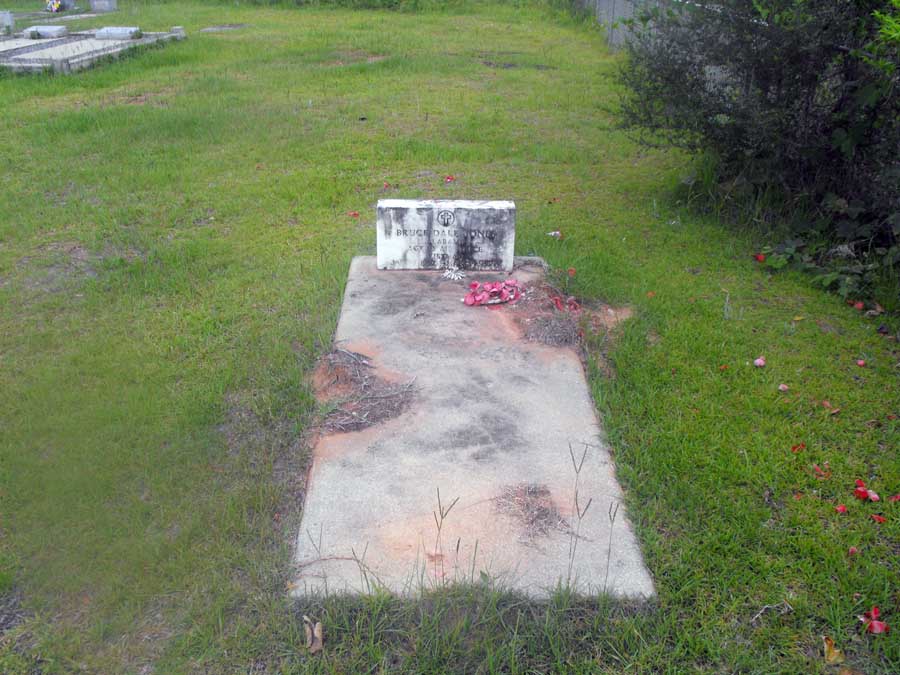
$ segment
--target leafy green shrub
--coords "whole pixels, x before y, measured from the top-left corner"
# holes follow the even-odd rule
[[[900,0],[695,0],[648,11],[629,25],[628,58],[621,77],[627,89],[623,107],[626,127],[636,131],[644,142],[669,144],[717,158],[717,182],[723,189],[776,206],[781,217],[789,214],[793,233],[811,241],[843,245],[863,268],[900,261],[900,19]]]

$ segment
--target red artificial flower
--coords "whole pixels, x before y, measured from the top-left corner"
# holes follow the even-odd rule
[[[890,628],[885,622],[879,620],[880,612],[879,608],[877,606],[873,606],[870,611],[865,612],[863,615],[858,617],[863,622],[865,631],[874,634],[880,634],[889,632]]]
[[[757,262],[761,262],[759,263],[765,262],[766,258],[765,254],[759,253],[758,253],[753,256]]]
[[[576,273],[576,269],[574,267],[570,267],[567,271],[569,277],[575,277]]]
[[[840,504],[835,507],[835,511],[842,514],[847,513],[847,509],[846,505],[842,504]]]
[[[791,447],[791,451],[796,454],[800,451],[805,449],[806,447],[805,443],[801,441],[801,443],[794,445]]]
[[[873,514],[870,516],[872,520],[879,524],[882,524],[886,522],[886,518],[883,516],[877,514]]]

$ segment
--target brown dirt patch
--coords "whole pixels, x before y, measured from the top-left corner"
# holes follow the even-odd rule
[[[513,306],[515,318],[527,340],[538,342],[552,346],[570,346],[582,344],[588,332],[598,336],[607,334],[625,320],[634,315],[630,307],[615,307],[602,303],[590,303],[583,305],[575,298],[566,294],[547,282],[527,286],[521,299]],[[559,309],[554,299],[557,299],[564,309]]]
[[[392,382],[378,374],[369,358],[359,353],[344,349],[337,349],[322,357],[312,376],[312,384],[317,400],[328,405],[329,409],[321,424],[321,429],[326,432],[338,433],[358,431],[399,416],[408,408],[413,395],[412,382],[402,383]]]
[[[332,59],[323,63],[327,66],[339,66],[352,65],[362,63],[376,63],[384,60],[388,58],[386,55],[372,54],[362,50],[342,50],[334,52]]]
[[[23,283],[28,290],[43,292],[57,292],[63,290],[70,282],[85,278],[96,278],[98,274],[98,267],[101,262],[110,258],[123,258],[129,262],[142,258],[141,254],[133,250],[109,247],[100,252],[92,252],[77,242],[64,242],[48,243],[37,248],[34,255],[26,256],[18,261],[17,266],[27,270]]]
[[[21,607],[21,595],[14,590],[8,592],[0,595],[0,635],[18,626],[27,617],[24,611]]]
[[[538,537],[545,537],[552,531],[571,532],[571,527],[563,517],[554,502],[550,491],[546,485],[526,483],[504,486],[500,494],[492,500],[496,511],[509,516],[518,521],[522,529],[521,536],[522,542],[533,543]]]

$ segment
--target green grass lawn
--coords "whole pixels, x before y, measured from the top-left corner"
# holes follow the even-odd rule
[[[691,168],[683,155],[639,148],[617,130],[616,63],[597,31],[536,7],[486,6],[444,14],[259,9],[183,3],[140,5],[121,0],[116,22],[156,30],[185,25],[188,40],[70,77],[0,75],[0,595],[25,620],[0,637],[0,671],[12,673],[590,672],[837,673],[822,657],[822,635],[832,637],[851,667],[866,674],[900,672],[900,505],[886,498],[900,492],[900,350],[876,324],[795,272],[769,274],[750,257],[763,241],[694,214],[677,203],[679,181]],[[302,435],[316,409],[305,377],[331,340],[350,257],[374,252],[374,204],[383,196],[513,198],[519,207],[517,254],[539,254],[557,268],[576,267],[575,293],[635,308],[616,339],[592,348],[607,352],[615,377],[591,365],[592,388],[616,457],[618,475],[660,597],[645,608],[560,595],[544,606],[483,586],[430,593],[415,603],[383,596],[290,604],[286,594],[307,454]],[[310,658],[303,648],[303,612],[324,621],[326,652]],[[893,630],[888,635],[865,635],[857,616],[876,604]],[[878,504],[853,499],[856,478],[882,495]],[[244,22],[242,30],[202,35],[198,28]]]

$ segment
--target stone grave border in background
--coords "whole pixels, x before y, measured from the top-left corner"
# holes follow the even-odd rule
[[[25,44],[21,38],[0,38],[0,67],[8,68],[15,72],[36,72],[51,71],[59,73],[69,73],[90,67],[102,59],[117,57],[135,48],[184,39],[186,34],[181,27],[174,27],[168,32],[143,33],[141,37],[136,39],[98,39],[95,31],[73,33],[56,38],[30,40]],[[119,28],[122,35],[133,34],[136,28]],[[60,26],[44,28],[65,28]]]

